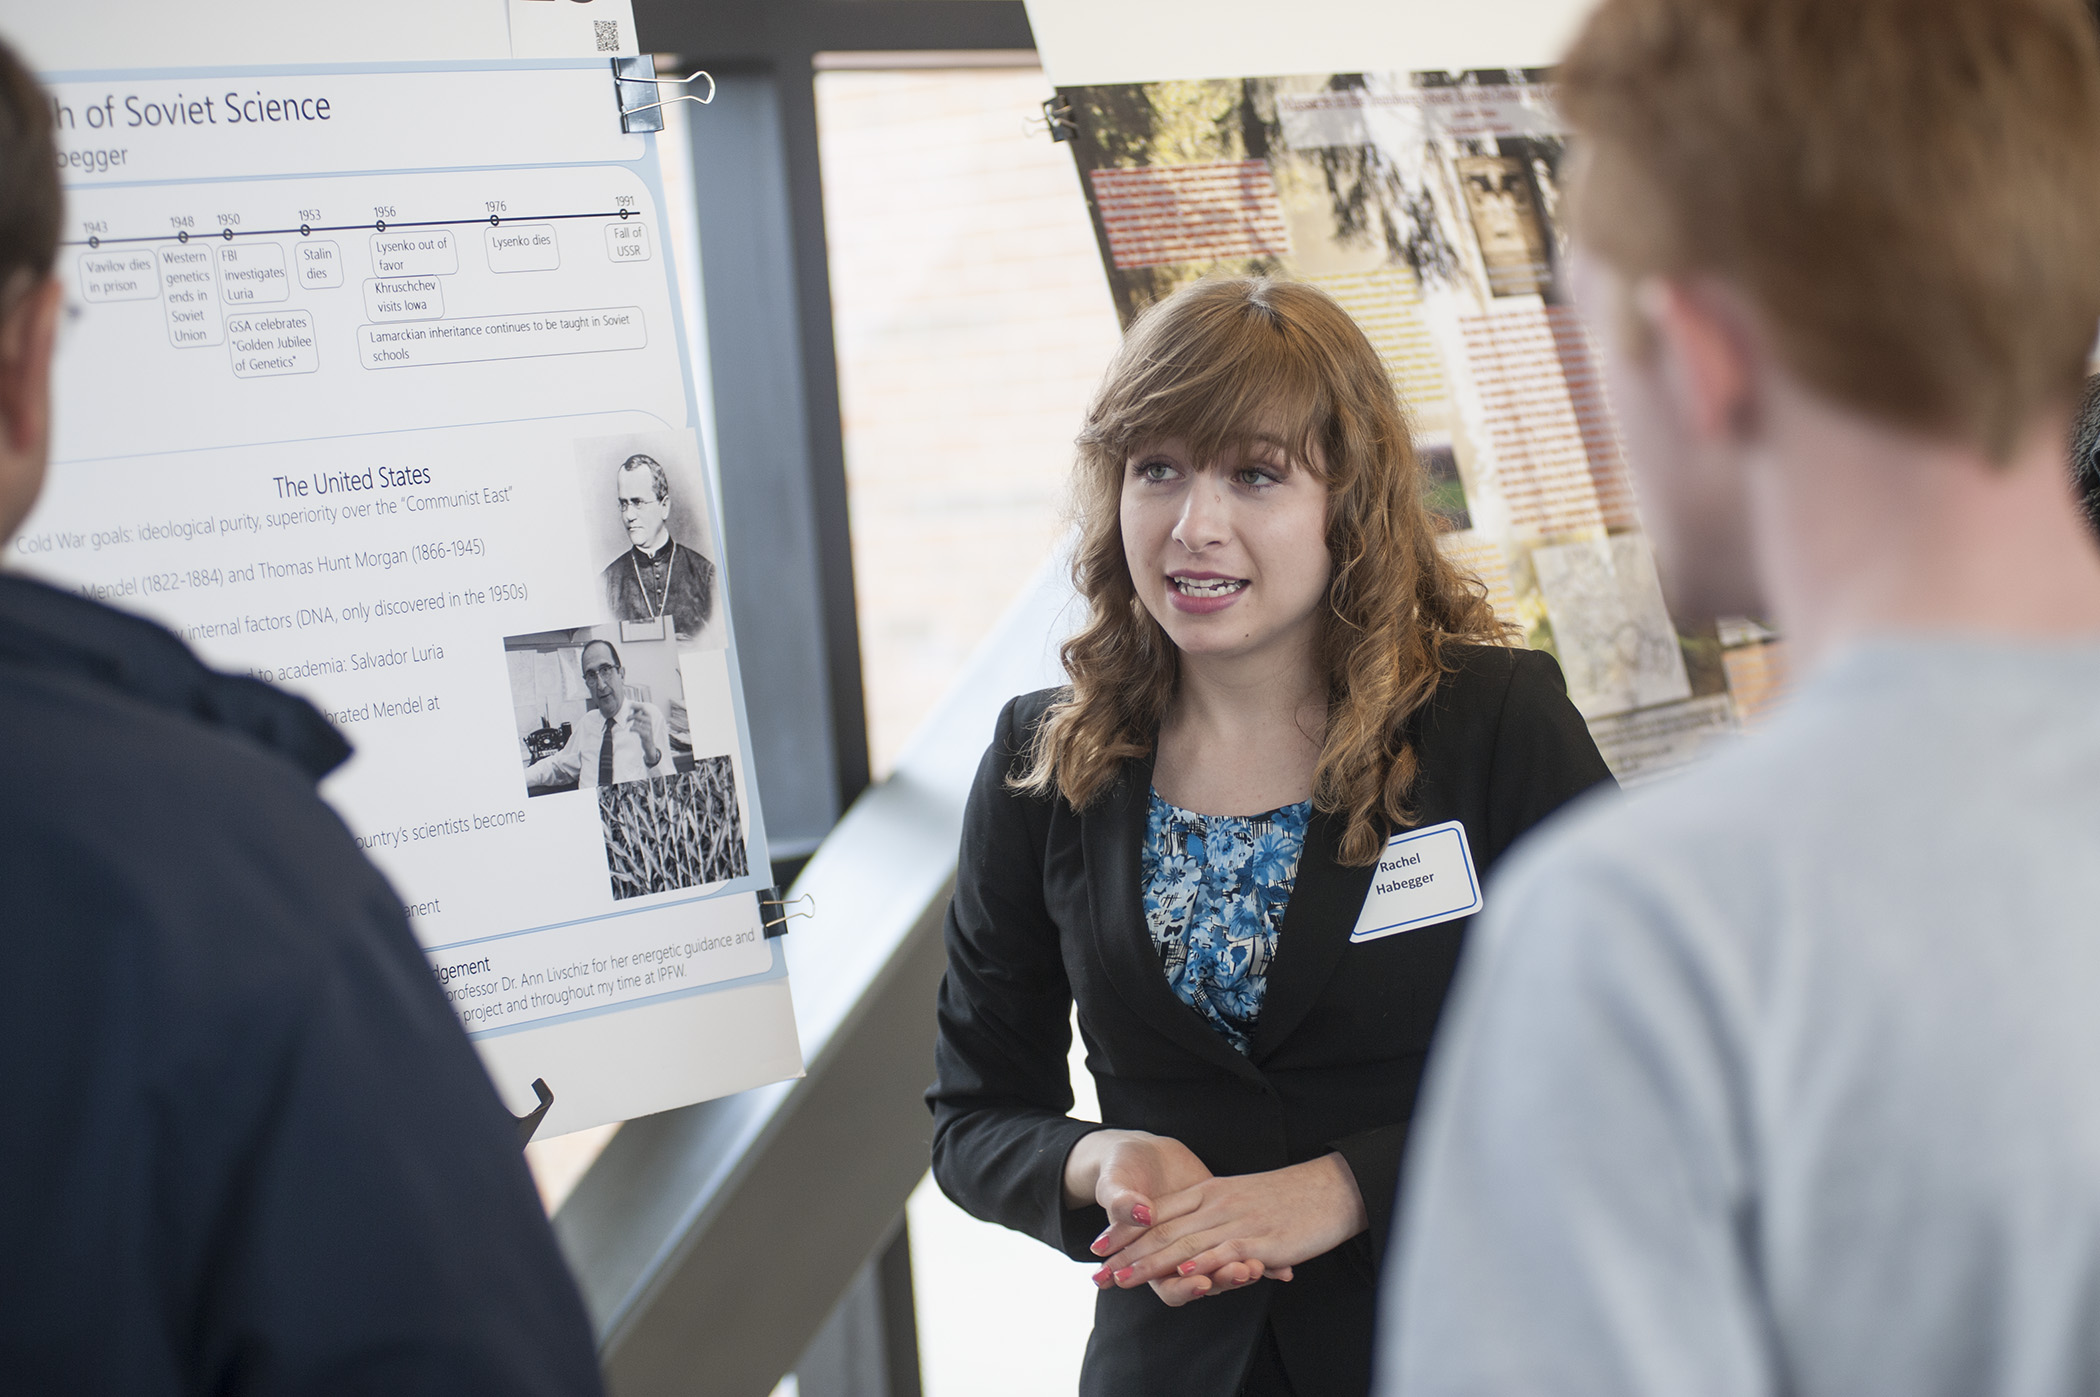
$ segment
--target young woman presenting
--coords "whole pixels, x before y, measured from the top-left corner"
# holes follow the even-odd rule
[[[1479,586],[1438,552],[1405,414],[1376,351],[1333,300],[1306,285],[1241,278],[1191,285],[1141,316],[1110,369],[1080,438],[1078,584],[1091,616],[1062,652],[1072,684],[1010,702],[979,772],[966,819],[940,999],[933,1165],[941,1187],[967,1210],[1099,1263],[1096,1321],[1082,1381],[1083,1394],[1361,1394],[1369,1387],[1375,1285],[1417,1081],[1481,879],[1523,831],[1609,776],[1548,655],[1510,648]],[[1105,1123],[1070,1119],[1069,1021],[1074,1001]]]

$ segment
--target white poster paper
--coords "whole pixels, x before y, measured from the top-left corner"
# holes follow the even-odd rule
[[[219,667],[258,674],[314,701],[358,749],[323,790],[403,897],[415,929],[513,1111],[530,1111],[538,1078],[556,1095],[542,1133],[556,1133],[790,1076],[801,1069],[778,942],[765,939],[753,891],[771,882],[743,711],[716,513],[700,445],[650,138],[622,133],[607,65],[572,62],[467,69],[73,73],[53,85],[69,200],[59,269],[76,312],[59,349],[53,470],[6,564],[165,623]]]

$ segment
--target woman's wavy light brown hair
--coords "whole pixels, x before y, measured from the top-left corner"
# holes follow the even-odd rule
[[[1263,278],[1219,278],[1194,283],[1147,310],[1133,323],[1096,396],[1078,440],[1075,511],[1081,528],[1073,579],[1091,609],[1087,624],[1061,647],[1071,686],[1038,726],[1028,770],[1013,777],[1015,787],[1084,806],[1111,786],[1123,761],[1151,753],[1177,684],[1179,652],[1136,595],[1123,548],[1119,506],[1130,459],[1157,443],[1176,438],[1201,462],[1238,458],[1259,438],[1283,446],[1294,469],[1311,470],[1328,485],[1327,545],[1333,568],[1317,646],[1329,693],[1327,726],[1315,777],[1314,805],[1347,818],[1339,855],[1347,864],[1372,864],[1391,831],[1412,822],[1407,800],[1419,766],[1408,736],[1410,721],[1454,665],[1453,643],[1508,643],[1511,628],[1495,619],[1483,585],[1448,562],[1438,549],[1406,412],[1376,350],[1337,302],[1310,285]]]

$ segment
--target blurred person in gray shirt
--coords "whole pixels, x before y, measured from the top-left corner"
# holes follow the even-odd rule
[[[1560,69],[1559,105],[1574,130],[1571,280],[1601,352],[1666,580],[1684,614],[1760,615],[1779,624],[1803,677],[1795,698],[1767,729],[1674,783],[1581,806],[1516,855],[1488,894],[1433,1060],[1383,1296],[1378,1392],[1419,1397],[2100,1394],[2100,563],[2063,462],[2100,307],[2100,69],[2091,18],[2076,0],[1604,0]]]

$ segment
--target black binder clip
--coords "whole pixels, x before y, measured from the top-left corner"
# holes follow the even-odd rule
[[[682,79],[657,78],[651,54],[611,59],[620,109],[623,132],[632,133],[661,131],[665,128],[661,108],[680,102],[692,102],[703,105],[711,104],[716,92],[715,80],[703,69]],[[664,85],[681,87],[704,78],[709,89],[705,98],[689,92],[666,99],[643,100],[656,95],[656,90]]]
[[[814,895],[806,893],[792,900],[784,900],[781,890],[777,886],[766,889],[760,896],[759,901],[765,938],[772,939],[786,934],[786,923],[797,918],[814,918]],[[807,907],[795,906],[805,903]],[[790,907],[797,908],[789,912]]]
[[[543,1079],[536,1078],[531,1085],[539,1103],[535,1109],[525,1115],[514,1118],[520,1134],[520,1146],[529,1143],[554,1101],[554,1095]]]
[[[1051,140],[1059,143],[1071,141],[1078,130],[1071,103],[1060,95],[1043,101],[1041,122]]]

